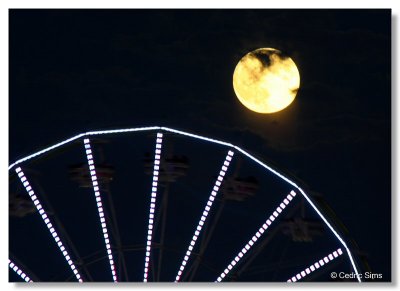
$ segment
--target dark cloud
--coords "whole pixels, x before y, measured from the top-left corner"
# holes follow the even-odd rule
[[[288,58],[289,58],[289,56],[279,50],[259,50],[258,48],[258,50],[251,52],[250,55],[255,57],[260,61],[261,61],[264,66],[265,67],[269,67],[271,64],[271,56],[273,55],[277,55],[280,59],[284,60]]]
[[[265,147],[276,151],[285,152],[299,152],[322,148],[326,145],[335,145],[360,144],[374,142],[378,143],[387,140],[390,136],[389,123],[386,119],[377,120],[379,119],[362,118],[358,116],[342,115],[344,116],[334,116],[330,118],[320,119],[316,119],[305,122],[299,123],[292,127],[278,119],[271,118],[269,119],[265,118],[265,122],[261,124],[241,125],[241,120],[227,120],[225,125],[221,122],[214,122],[208,118],[200,117],[199,121],[207,124],[212,128],[217,128],[223,131],[230,132],[236,136],[247,135],[257,137],[262,141]]]

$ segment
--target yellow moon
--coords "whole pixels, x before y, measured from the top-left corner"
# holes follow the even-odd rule
[[[240,60],[235,69],[233,76],[233,85],[235,93],[240,102],[246,107],[251,110],[260,113],[272,113],[277,112],[285,108],[291,104],[295,98],[300,85],[300,76],[296,65],[290,57],[283,55],[281,51],[271,48],[260,48],[247,54]]]

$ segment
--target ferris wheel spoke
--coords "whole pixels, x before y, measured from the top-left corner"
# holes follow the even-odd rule
[[[210,211],[216,196],[222,183],[224,177],[233,157],[234,153],[233,151],[229,151],[222,166],[218,177],[215,182],[213,189],[209,197],[201,217],[197,226],[194,234],[187,250],[176,277],[175,282],[180,282],[181,276],[190,257],[197,240]]]
[[[20,260],[10,251],[9,252],[9,267],[11,262],[15,265],[17,265],[19,269],[25,273],[25,275],[29,276],[30,280],[30,281],[35,282],[41,282],[41,281],[37,275],[25,264]]]
[[[343,252],[340,247],[337,250],[333,252],[321,259],[317,261],[294,276],[287,280],[287,282],[294,282],[298,281],[307,276],[311,273],[324,266],[343,254]]]
[[[107,227],[103,206],[101,197],[99,189],[99,185],[97,177],[93,155],[89,139],[84,139],[84,143],[89,169],[93,186],[93,188],[96,199],[98,211],[106,248],[109,261],[112,275],[114,282],[118,281],[117,279],[114,261],[109,238]]]
[[[45,191],[43,191],[40,185],[36,185],[37,189],[41,194],[41,198],[45,205],[49,213],[52,213],[53,223],[56,225],[59,232],[69,247],[70,250],[76,259],[78,265],[81,265],[81,271],[85,273],[85,277],[87,281],[93,281],[92,275],[90,273],[80,255],[73,241],[70,237],[63,224],[58,217],[50,202],[46,196]]]
[[[273,212],[263,225],[259,229],[238,254],[229,264],[216,280],[216,282],[221,282],[226,276],[233,268],[243,257],[257,241],[262,235],[289,204],[297,194],[292,190],[287,196]]]
[[[213,234],[216,227],[223,211],[226,201],[227,200],[223,199],[222,200],[216,213],[212,223],[210,229],[207,229],[203,232],[207,233],[204,235],[200,245],[200,249],[197,255],[196,259],[190,268],[186,273],[185,277],[183,279],[185,281],[190,274],[188,281],[191,282],[195,276],[198,269],[202,260],[203,260],[203,256],[205,252]]]
[[[12,261],[9,258],[9,267],[19,276],[26,282],[34,282],[23,270]]]
[[[162,145],[163,133],[157,133],[157,134],[154,163],[153,174],[152,186],[150,206],[149,215],[149,222],[148,227],[147,238],[145,258],[144,277],[143,281],[146,282],[148,281],[149,264],[151,252],[153,229],[154,222],[156,201],[158,185],[158,179],[160,167],[160,162]]]
[[[50,219],[43,208],[38,198],[35,194],[33,189],[21,168],[19,167],[15,170],[21,182],[25,188],[36,208],[43,220],[55,241],[74,274],[76,278],[79,282],[83,281],[75,265],[69,255],[69,254],[50,220]]]
[[[122,276],[121,272],[122,270],[126,281],[129,281],[128,271],[127,269],[124,252],[122,251],[122,247],[121,238],[118,225],[117,216],[115,210],[114,204],[109,184],[107,184],[106,183],[104,192],[108,193],[108,202],[111,216],[108,219],[110,222],[109,226],[115,240],[118,254],[118,260],[119,266],[118,264],[120,281],[122,277]]]
[[[159,283],[161,275],[162,262],[164,250],[164,244],[166,228],[167,214],[168,204],[169,188],[169,184],[166,184],[165,189],[163,195],[163,199],[160,211],[162,212],[162,221],[160,239],[160,245],[158,261],[157,274],[157,280]]]
[[[204,231],[206,234],[204,235],[200,244],[200,249],[198,253],[195,261],[187,272],[183,280],[185,280],[190,275],[189,279],[190,283],[195,277],[197,271],[203,259],[203,256],[213,235],[226,203],[226,199],[223,197],[219,206],[218,210],[215,215],[212,223],[210,225],[208,230],[207,226]],[[239,155],[236,164],[236,168],[233,174],[233,177],[238,177],[239,171],[242,161]]]
[[[281,231],[281,227],[278,225],[272,230],[264,237],[263,241],[260,241],[258,246],[254,248],[252,253],[251,253],[243,264],[235,271],[234,276],[237,278],[241,276],[248,268],[260,254],[265,248],[272,240],[279,231]],[[276,268],[276,266],[273,267]]]
[[[241,276],[246,270],[249,266],[251,266],[253,262],[258,256],[272,240],[278,232],[282,230],[282,229],[281,225],[277,225],[274,229],[267,234],[262,241],[260,241],[256,247],[254,247],[253,251],[242,265],[236,270],[234,274],[236,278]],[[287,214],[288,218],[289,217],[299,209],[301,205],[297,204],[293,206],[292,207]],[[275,264],[274,266],[274,270],[276,268]]]

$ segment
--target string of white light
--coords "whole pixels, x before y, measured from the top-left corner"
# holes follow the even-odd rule
[[[153,126],[151,127],[147,127],[131,128],[121,129],[109,130],[93,131],[85,133],[85,135],[97,135],[108,134],[127,133],[141,131],[157,130],[161,129],[161,128],[157,126]]]
[[[143,282],[147,282],[148,278],[149,264],[151,251],[152,239],[154,221],[154,217],[156,202],[157,193],[158,185],[158,179],[160,168],[160,163],[162,143],[163,133],[157,133],[157,134],[154,163],[153,173],[152,188],[151,195],[149,219],[147,237],[146,250],[145,257],[144,278]]]
[[[26,275],[27,274],[20,269],[16,264],[9,259],[9,267],[16,273],[26,282],[33,282],[30,278],[30,277]]]
[[[162,130],[182,135],[201,140],[225,146],[233,148],[240,152],[261,166],[282,179],[297,189],[303,196],[340,242],[346,250],[347,253],[354,271],[356,273],[358,281],[361,282],[361,277],[357,268],[350,250],[345,242],[337,232],[304,191],[294,182],[288,178],[259,160],[244,150],[239,147],[227,142],[202,136],[166,127],[153,126],[151,127],[142,127],[111,130],[93,131],[80,134],[49,147],[22,158],[9,165],[8,170],[12,169],[14,166],[43,154],[75,140],[81,137],[89,135],[96,135],[122,133],[141,131]]]
[[[100,193],[99,185],[96,172],[94,160],[92,151],[89,139],[84,139],[84,143],[88,164],[92,182],[94,192],[97,204],[98,211],[101,225],[105,243],[106,248],[109,261],[112,275],[114,282],[117,282],[117,279],[115,266],[109,238],[104,212],[103,205]]]
[[[35,194],[33,189],[26,177],[24,173],[20,167],[16,168],[16,172],[21,182],[25,188],[31,199],[34,204],[55,241],[57,245],[70,267],[78,281],[82,283],[82,278],[64,246],[48,216],[42,206],[38,198]]]
[[[189,259],[198,238],[211,208],[221,185],[224,177],[232,159],[234,152],[233,151],[229,151],[226,157],[213,188],[205,207],[194,234],[187,250],[176,277],[175,282],[179,282],[182,274]]]
[[[300,280],[321,267],[330,262],[338,257],[343,254],[343,253],[340,247],[337,250],[333,252],[316,262],[300,272],[294,276],[290,279],[287,280],[287,282],[295,282]]]
[[[238,254],[229,264],[216,280],[216,282],[221,282],[226,276],[233,268],[243,257],[257,241],[261,236],[270,226],[273,222],[293,199],[296,195],[295,191],[291,191],[279,206],[275,210],[249,241]]]

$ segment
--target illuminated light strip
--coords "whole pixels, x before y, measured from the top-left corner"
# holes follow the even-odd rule
[[[207,202],[194,234],[187,250],[184,258],[179,269],[176,277],[175,282],[179,282],[182,274],[188,261],[197,240],[207,217],[215,199],[227,170],[235,152],[229,151],[226,157],[212,191]]]
[[[91,135],[109,134],[120,133],[134,132],[139,131],[144,131],[160,129],[160,127],[155,126],[151,127],[144,127],[134,128],[120,129],[114,130],[94,131],[90,132],[82,133],[70,138],[53,145],[20,159],[8,166],[9,171],[11,169],[15,166],[23,162],[36,157],[45,153],[49,151],[64,145],[80,138],[84,136]]]
[[[97,135],[108,134],[125,133],[141,131],[158,130],[161,128],[157,126],[153,126],[151,127],[147,127],[131,128],[121,129],[111,130],[93,131],[85,133],[85,135]]]
[[[335,259],[343,254],[341,248],[340,248],[326,256],[300,272],[291,278],[286,281],[288,282],[295,282],[300,280],[316,270]]]
[[[43,220],[49,230],[57,245],[76,277],[79,282],[83,282],[81,276],[75,266],[63,244],[56,231],[53,225],[50,221],[50,219],[43,208],[39,200],[35,194],[29,182],[20,167],[15,170],[19,178],[37,209]]]
[[[38,156],[49,151],[59,147],[77,139],[78,139],[86,134],[82,133],[71,138],[65,140],[52,146],[48,147],[44,149],[34,153],[30,155],[18,160],[12,164],[8,167],[9,170],[13,168],[15,166],[23,162]]]
[[[26,275],[27,274],[20,269],[16,264],[9,259],[9,267],[23,279],[24,281],[29,282],[33,282],[30,278],[30,277]]]
[[[144,277],[143,282],[147,282],[148,279],[149,265],[151,249],[154,220],[154,217],[156,201],[158,184],[158,179],[160,167],[160,162],[162,143],[163,133],[157,133],[154,164],[153,173],[152,187],[149,216],[149,220],[147,236],[146,252],[145,257]]]
[[[117,278],[116,273],[115,266],[111,249],[107,227],[104,212],[103,206],[99,189],[99,185],[96,173],[94,160],[92,151],[89,139],[84,139],[84,144],[90,173],[97,205],[100,221],[104,238],[106,248],[111,270],[112,275],[114,282],[117,282]]]
[[[233,144],[226,142],[210,138],[199,135],[194,134],[186,132],[173,129],[166,127],[162,127],[159,129],[164,130],[170,132],[187,136],[202,140],[215,143],[218,144],[230,147],[235,147]]]
[[[288,178],[262,162],[239,147],[227,142],[222,141],[186,132],[165,127],[154,126],[152,127],[144,127],[110,130],[86,132],[49,147],[23,158],[10,165],[9,166],[9,170],[16,165],[40,155],[50,150],[54,149],[72,141],[86,135],[95,135],[106,134],[121,133],[139,131],[162,130],[210,142],[225,146],[234,148],[266,169],[279,177],[300,191],[300,192],[328,227],[343,246],[345,248],[354,271],[357,275],[358,281],[361,282],[360,275],[348,246],[332,226],[327,220],[308,196],[297,184]]]
[[[229,264],[216,280],[216,282],[221,282],[232,269],[243,257],[257,241],[261,236],[270,226],[273,222],[286,207],[292,200],[296,195],[295,191],[291,191],[279,206],[275,210],[249,241],[238,254]]]

